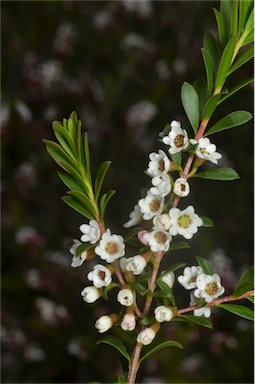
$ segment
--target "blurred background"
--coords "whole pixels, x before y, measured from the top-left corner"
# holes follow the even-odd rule
[[[122,227],[140,196],[142,187],[149,187],[150,181],[144,172],[148,163],[148,154],[159,149],[158,135],[168,121],[180,120],[185,128],[187,122],[180,100],[180,89],[184,81],[192,82],[205,72],[200,50],[204,33],[216,31],[212,7],[219,7],[219,1],[120,1],[1,1],[2,41],[2,96],[1,103],[2,175],[2,302],[1,317],[2,361],[2,383],[68,383],[111,382],[121,372],[117,363],[118,354],[112,347],[95,343],[101,338],[94,326],[96,318],[112,311],[115,302],[101,300],[91,306],[83,301],[80,292],[88,284],[86,276],[91,267],[88,263],[79,268],[72,268],[69,250],[72,239],[80,237],[79,227],[85,220],[61,201],[66,189],[57,175],[57,167],[46,151],[42,138],[53,139],[51,124],[53,120],[61,120],[75,110],[88,133],[94,174],[104,160],[113,160],[105,184],[105,190],[116,189],[117,193],[108,205],[106,224],[116,233],[124,235],[127,231]],[[215,224],[214,228],[202,228],[191,242],[191,249],[179,251],[170,260],[164,259],[164,268],[180,261],[194,266],[196,256],[207,257],[220,275],[227,294],[232,293],[235,284],[243,272],[253,261],[253,121],[245,125],[219,134],[212,138],[223,157],[219,165],[232,167],[241,175],[240,180],[225,183],[195,179],[191,182],[192,194],[187,203],[194,204],[198,213],[212,218]],[[178,340],[185,346],[184,350],[166,349],[148,359],[140,371],[139,383],[253,383],[253,326],[250,322],[216,308],[212,316],[214,331],[175,322],[162,327],[158,340]],[[238,108],[253,112],[253,89],[250,85],[223,104],[213,118],[212,123]],[[253,63],[249,63],[230,78],[229,85],[253,75]],[[189,306],[189,293],[182,290],[177,282],[174,287],[180,306]],[[113,329],[112,333],[128,342],[127,333]]]

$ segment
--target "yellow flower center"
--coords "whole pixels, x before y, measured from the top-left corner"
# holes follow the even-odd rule
[[[160,200],[156,199],[155,199],[151,201],[149,205],[151,211],[153,212],[157,212],[160,208]]]
[[[163,232],[157,232],[156,231],[155,238],[157,242],[162,244],[166,243],[167,239],[167,237],[165,233]]]
[[[174,139],[174,144],[178,149],[178,147],[182,147],[184,144],[184,135],[180,134],[178,134]]]
[[[177,225],[178,223],[179,227],[186,228],[188,228],[192,222],[192,220],[190,216],[186,214],[183,214],[179,216],[177,220]]]
[[[117,243],[113,242],[108,242],[106,245],[105,249],[108,254],[114,254],[118,252],[119,248]]]
[[[212,295],[217,294],[218,290],[218,286],[214,281],[213,283],[207,284],[205,290],[205,291],[208,295]]]

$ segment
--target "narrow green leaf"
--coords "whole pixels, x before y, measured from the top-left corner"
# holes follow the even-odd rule
[[[135,237],[136,240],[137,238],[137,234],[144,229],[141,227],[136,227],[132,229],[126,234],[126,236],[124,238],[124,242],[127,243]]]
[[[202,76],[201,76],[194,81],[193,86],[198,95],[199,99],[199,110],[201,118],[202,120],[202,113],[205,105],[208,99],[208,89],[206,81],[204,77]]]
[[[159,279],[160,279],[169,273],[179,269],[187,265],[185,264],[187,263],[178,263],[176,264],[175,264],[166,270],[162,273],[161,274],[158,278]]]
[[[220,2],[220,12],[222,16],[223,17],[227,40],[228,40],[230,36],[231,26],[231,17],[232,5],[232,1],[230,0],[225,0]]]
[[[239,35],[236,35],[228,42],[223,52],[219,65],[215,83],[215,88],[221,90],[225,82],[233,60],[234,58],[234,53],[237,41],[239,39]]]
[[[212,329],[213,327],[211,321],[209,319],[202,317],[195,316],[191,315],[181,315],[177,317],[179,318],[186,319],[186,320],[199,325]]]
[[[70,168],[74,170],[75,171],[79,171],[79,167],[75,161],[66,153],[60,145],[52,141],[43,139],[44,143],[46,144],[46,148],[51,157],[55,160],[55,162],[63,168],[68,172],[68,167],[70,170]]]
[[[75,111],[73,111],[70,116],[68,120],[67,119],[67,124],[68,132],[69,132],[71,137],[73,138],[74,142],[76,142],[77,136],[77,130],[78,120],[77,115]]]
[[[159,278],[157,281],[157,284],[161,290],[163,294],[162,296],[159,291],[156,292],[152,295],[155,297],[168,297],[174,307],[175,305],[175,300],[172,289],[171,287]]]
[[[222,304],[218,306],[218,307],[222,308],[234,314],[249,320],[254,321],[254,312],[249,308],[244,306],[231,304]]]
[[[144,360],[150,356],[154,353],[162,349],[169,347],[175,347],[183,349],[183,346],[179,343],[175,341],[167,341],[160,344],[151,350],[140,359],[140,363]]]
[[[246,52],[241,55],[231,67],[228,73],[228,75],[232,73],[240,67],[250,60],[254,57],[254,46],[251,46]]]
[[[75,256],[79,256],[81,253],[85,252],[94,247],[95,247],[96,244],[86,243],[82,243],[84,244],[79,245],[76,250],[75,252]]]
[[[86,166],[86,174],[89,175],[90,175],[90,153],[89,151],[88,136],[86,131],[84,134],[84,151]]]
[[[220,120],[215,124],[206,132],[205,136],[206,136],[219,132],[245,124],[247,122],[252,119],[252,115],[251,113],[247,111],[240,110],[231,113]]]
[[[102,196],[100,202],[100,213],[102,219],[104,216],[105,210],[108,203],[110,199],[115,193],[117,191],[113,190],[111,190],[109,191]]]
[[[242,47],[246,45],[254,42],[254,27],[250,32],[245,39],[242,44]]]
[[[72,176],[70,174],[63,170],[60,170],[59,169],[58,174],[60,178],[67,187],[71,190],[83,192],[85,192],[85,188],[83,187],[81,182],[78,181]]]
[[[238,282],[234,292],[234,296],[238,297],[250,290],[252,290],[254,287],[254,266],[250,266],[242,275]]]
[[[170,251],[177,250],[181,249],[190,248],[189,242],[188,244],[186,241],[181,241],[179,242],[178,242],[174,244],[173,243],[170,247]]]
[[[104,178],[106,173],[108,169],[111,164],[111,162],[109,161],[105,161],[100,167],[95,180],[95,197],[96,201],[97,201],[101,190]]]
[[[252,297],[248,297],[247,300],[248,300],[254,304],[255,303],[255,299],[254,296]]]
[[[197,257],[196,260],[197,258],[198,263],[202,270],[204,274],[211,275],[213,275],[214,274],[213,269],[210,263],[205,259],[201,257]]]
[[[69,191],[68,194],[69,194],[77,199],[85,208],[91,215],[95,219],[97,216],[97,212],[95,207],[92,203],[87,195],[82,192],[76,191]]]
[[[56,121],[55,120],[52,124],[52,127],[55,135],[60,144],[63,148],[76,163],[76,151],[74,143],[69,133],[63,126],[60,122]]]
[[[123,384],[127,383],[127,382],[123,375],[119,376],[117,379],[117,383],[119,384]]]
[[[203,41],[203,46],[210,54],[212,58],[214,65],[215,73],[216,73],[220,60],[221,55],[219,47],[217,42],[213,35],[210,33],[205,33]]]
[[[225,47],[226,43],[226,34],[225,29],[224,22],[223,18],[221,14],[217,9],[213,8],[213,12],[214,11],[217,24],[219,37],[220,42],[222,50]]]
[[[201,48],[201,50],[205,66],[206,70],[207,83],[208,87],[208,92],[209,96],[211,96],[213,91],[214,79],[214,65],[213,60],[210,53],[205,49],[203,48]]]
[[[247,17],[249,9],[249,4],[252,2],[243,0],[241,2],[240,0],[239,11],[239,32],[243,32],[243,30],[247,20]]]
[[[148,316],[144,317],[141,321],[140,324],[147,326],[148,326],[152,325],[155,321],[155,317],[153,316]]]
[[[250,34],[254,28],[254,7],[251,12],[245,25],[245,32],[248,34]]]
[[[234,1],[232,6],[231,15],[231,35],[232,37],[238,33],[239,9],[239,1]]]
[[[214,225],[213,221],[209,217],[201,216],[199,217],[201,218],[203,222],[203,226],[206,227],[213,227]]]
[[[174,154],[170,154],[171,160],[178,165],[181,166],[182,162],[182,153],[180,152],[178,152]]]
[[[95,219],[95,217],[91,215],[91,213],[85,209],[85,207],[78,201],[71,196],[66,196],[62,197],[62,199],[65,203],[78,212],[82,215],[86,217],[91,220]]]
[[[130,361],[130,357],[124,345],[120,340],[120,339],[110,335],[106,335],[108,336],[105,336],[97,342],[97,344],[104,343],[112,346],[118,350],[128,361]]]
[[[230,168],[211,168],[213,169],[208,169],[208,170],[197,173],[192,177],[196,177],[201,178],[212,180],[227,181],[235,180],[240,178],[237,172],[234,170]]]
[[[191,125],[195,133],[197,132],[199,124],[199,99],[197,94],[195,90],[192,85],[186,82],[182,85],[181,92],[181,98],[184,109]]]
[[[213,96],[209,99],[205,105],[203,112],[203,119],[209,120],[214,112],[220,100],[222,94],[220,93]]]
[[[223,97],[220,100],[218,104],[222,103],[224,101],[235,93],[237,92],[246,86],[255,81],[253,77],[244,80],[239,83]]]

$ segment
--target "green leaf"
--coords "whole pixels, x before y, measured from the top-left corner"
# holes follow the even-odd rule
[[[210,98],[209,99],[205,105],[203,112],[203,119],[209,120],[214,112],[220,100],[222,93],[220,93],[215,95]]]
[[[75,253],[76,256],[78,256],[84,252],[85,252],[94,247],[95,247],[95,244],[88,243],[84,243],[80,245],[79,245],[76,250]]]
[[[254,82],[254,78],[253,77],[244,80],[239,83],[223,97],[220,100],[218,104],[222,103],[224,101],[235,93],[242,89],[244,87],[248,85],[253,82]]]
[[[235,180],[240,178],[237,172],[234,170],[230,168],[211,168],[213,169],[208,169],[208,170],[197,173],[192,177],[196,177],[201,178],[212,180],[227,181]]]
[[[66,153],[62,147],[58,144],[52,141],[44,139],[45,140],[43,140],[46,145],[46,148],[51,157],[56,161],[56,163],[63,167],[63,164],[68,163],[73,169],[78,170],[79,170],[79,168],[76,162],[70,157],[68,153]]]
[[[55,135],[60,144],[63,148],[69,155],[71,157],[76,161],[76,151],[74,143],[72,138],[69,133],[63,126],[59,121],[55,121],[52,123],[52,127]]]
[[[140,324],[147,326],[148,326],[152,325],[155,321],[155,320],[154,316],[148,316],[144,317],[141,321]]]
[[[213,227],[214,225],[213,221],[209,217],[201,216],[199,217],[201,218],[203,222],[203,226],[206,227]]]
[[[117,383],[119,384],[123,384],[127,383],[127,382],[123,375],[119,376],[117,379]]]
[[[199,124],[199,99],[197,94],[195,90],[192,85],[186,82],[182,85],[181,92],[181,98],[184,109],[191,125],[195,133],[197,132]]]
[[[140,363],[148,357],[152,355],[154,353],[162,349],[169,347],[175,347],[183,349],[183,346],[179,343],[175,341],[167,341],[160,344],[151,350],[140,359]]]
[[[96,343],[98,344],[103,343],[108,344],[112,346],[118,350],[128,361],[130,361],[130,357],[123,343],[117,338],[113,336],[109,335],[105,336],[100,340]]]
[[[182,153],[180,152],[178,152],[174,154],[170,154],[171,160],[178,165],[181,166],[182,162]]]
[[[246,50],[246,52],[241,55],[231,67],[228,73],[228,75],[232,73],[240,67],[250,60],[254,57],[254,46],[251,46],[250,48]]]
[[[201,48],[201,50],[205,66],[206,70],[207,83],[208,87],[208,92],[209,96],[211,95],[213,91],[214,79],[214,65],[213,60],[210,53],[205,49],[203,48]]]
[[[175,300],[172,289],[171,287],[159,278],[157,281],[157,284],[161,290],[163,294],[163,296],[160,291],[155,292],[153,295],[155,297],[168,297],[174,307],[175,305]]]
[[[250,34],[254,28],[254,7],[251,12],[245,25],[245,32],[248,34]]]
[[[90,176],[90,153],[89,151],[88,136],[86,131],[84,134],[84,152],[86,167],[86,174]]]
[[[246,23],[247,19],[247,17],[249,10],[249,5],[254,2],[246,1],[240,1],[239,8],[239,32],[242,32]]]
[[[199,99],[199,108],[201,119],[202,117],[202,113],[205,105],[208,99],[208,89],[206,81],[204,77],[202,76],[201,76],[194,81],[193,86],[198,95]]]
[[[73,111],[70,116],[68,120],[67,121],[67,127],[71,137],[73,138],[74,142],[76,142],[76,136],[78,121],[77,115],[75,111]]]
[[[254,296],[252,297],[247,297],[247,300],[251,301],[254,305],[255,301],[255,300]]]
[[[105,161],[100,167],[95,180],[95,197],[96,201],[97,201],[101,190],[104,178],[106,173],[108,169],[111,164],[111,162],[109,161]]]
[[[226,34],[225,29],[224,22],[223,18],[221,14],[217,9],[213,8],[213,12],[214,11],[217,24],[219,37],[221,46],[223,49],[226,43]]]
[[[177,250],[181,249],[190,248],[189,242],[188,244],[186,241],[181,241],[179,242],[178,242],[174,244],[173,243],[170,247],[170,251]]]
[[[211,321],[209,319],[202,317],[195,316],[191,315],[179,315],[178,318],[186,319],[187,321],[206,327],[212,329],[213,327]]]
[[[179,269],[187,265],[185,264],[187,263],[178,263],[176,264],[175,264],[166,270],[162,273],[161,274],[158,278],[159,279],[160,279],[169,273]]]
[[[203,41],[203,46],[210,54],[212,58],[214,65],[215,72],[216,72],[219,64],[221,55],[219,47],[214,37],[211,33],[205,33]]]
[[[97,216],[97,212],[94,205],[91,202],[88,196],[83,193],[84,192],[74,191],[70,191],[67,193],[74,197],[83,205],[84,205],[85,209],[89,212],[90,212],[91,216],[93,216],[94,220]]]
[[[234,292],[234,296],[238,297],[250,290],[252,290],[254,287],[254,266],[250,266],[242,275],[238,282]]]
[[[205,259],[201,257],[197,257],[196,260],[197,258],[198,263],[202,270],[204,274],[211,275],[213,275],[214,274],[213,269],[210,263]]]
[[[216,78],[215,84],[215,88],[221,90],[225,82],[230,68],[234,57],[234,53],[237,41],[240,35],[236,35],[229,41],[224,50],[220,61]]]
[[[246,45],[254,42],[254,27],[247,36],[244,41],[242,45],[243,46],[245,46]]]
[[[244,306],[231,304],[222,304],[218,306],[218,307],[222,308],[232,313],[249,320],[254,321],[254,312],[249,308]]]
[[[78,212],[82,215],[86,217],[91,220],[96,218],[81,204],[81,203],[71,196],[66,196],[62,197],[62,199],[65,203]]]
[[[220,2],[220,12],[222,16],[223,17],[227,41],[229,38],[230,34],[231,20],[232,2],[231,0],[225,0]]]
[[[59,169],[58,174],[60,178],[63,182],[70,190],[83,192],[84,193],[85,191],[83,185],[83,183],[78,181],[72,176],[70,174],[63,170],[60,170]]]
[[[238,32],[238,27],[239,5],[240,2],[238,1],[234,1],[232,6],[231,15],[231,36],[233,36],[237,34]]]
[[[111,190],[109,191],[102,196],[100,202],[100,214],[102,219],[103,219],[106,207],[110,199],[115,193],[117,191],[113,190]]]
[[[231,113],[220,120],[215,124],[206,132],[205,136],[206,136],[219,132],[244,124],[253,118],[251,113],[247,111],[240,110]]]

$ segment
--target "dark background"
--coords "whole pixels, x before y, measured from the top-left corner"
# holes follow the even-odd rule
[[[180,120],[184,127],[187,122],[180,102],[180,89],[184,81],[192,82],[205,72],[200,51],[204,32],[216,30],[212,7],[219,8],[219,2],[213,1],[68,1],[1,1],[2,37],[2,96],[1,119],[2,149],[2,360],[2,383],[64,383],[111,382],[119,372],[117,361],[118,353],[108,345],[95,345],[100,336],[94,328],[95,319],[112,310],[113,303],[101,300],[95,304],[89,305],[83,302],[80,292],[88,283],[86,279],[89,263],[75,269],[70,267],[71,257],[68,251],[73,238],[80,238],[79,225],[85,221],[61,201],[66,189],[57,176],[57,167],[46,151],[42,139],[53,139],[51,124],[53,120],[61,120],[75,110],[88,133],[94,174],[103,161],[112,159],[112,165],[105,182],[105,190],[116,189],[117,193],[109,204],[105,222],[115,233],[126,234],[123,225],[140,196],[141,187],[149,187],[150,180],[143,171],[147,168],[149,153],[159,149],[158,135],[168,121]],[[208,258],[221,276],[227,294],[231,293],[242,272],[253,262],[253,122],[245,125],[211,137],[223,157],[219,165],[233,167],[241,176],[240,180],[225,183],[193,179],[191,183],[192,193],[186,202],[193,204],[199,214],[211,217],[215,224],[214,228],[202,228],[191,241],[192,249],[177,252],[170,260],[164,259],[163,268],[182,261],[194,266],[196,255]],[[139,380],[144,383],[253,383],[253,327],[251,323],[221,310],[214,309],[212,317],[214,331],[174,322],[162,327],[157,340],[175,339],[182,343],[186,349],[166,349],[151,357],[141,369]],[[221,105],[213,118],[212,122],[237,109],[253,110],[253,87],[249,86]],[[230,78],[229,85],[253,75],[253,63],[249,63]],[[180,306],[188,306],[189,296],[176,283],[175,290]],[[127,334],[118,330],[111,331],[128,343]]]

